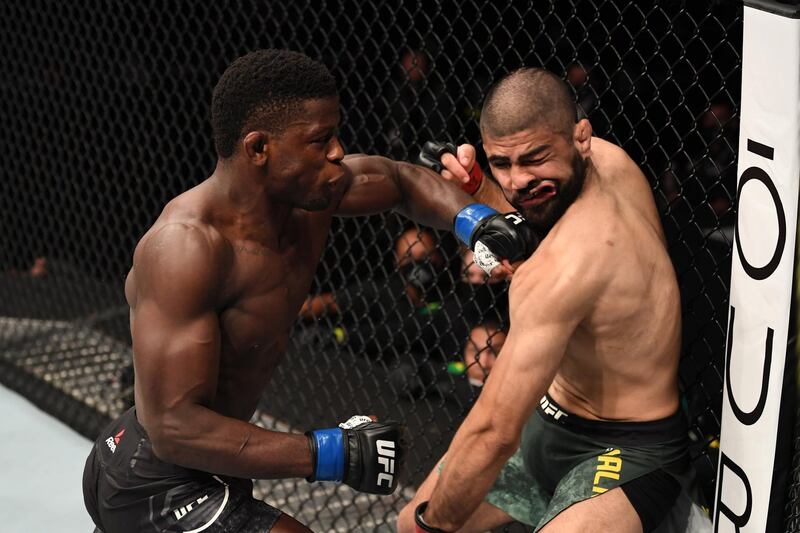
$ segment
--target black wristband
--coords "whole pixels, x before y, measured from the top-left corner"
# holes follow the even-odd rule
[[[429,501],[424,501],[418,505],[415,511],[415,521],[417,528],[417,533],[423,532],[430,533],[448,533],[443,530],[433,527],[424,522],[423,515],[427,508]]]

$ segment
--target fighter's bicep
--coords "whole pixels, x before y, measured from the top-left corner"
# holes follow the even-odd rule
[[[370,215],[384,212],[394,208],[401,203],[402,197],[395,181],[390,177],[384,174],[360,174],[353,177],[352,183],[343,196],[336,211],[337,216],[357,216]]]
[[[166,313],[158,303],[146,300],[139,302],[133,325],[133,348],[136,359],[137,382],[141,390],[146,391],[142,399],[148,402],[149,411],[157,411],[186,402],[206,404],[213,399],[217,385],[221,337],[218,317],[213,309],[199,310],[179,316]]]
[[[494,412],[507,412],[511,427],[521,427],[556,374],[564,357],[571,336],[589,312],[595,300],[600,283],[592,274],[580,275],[580,269],[564,258],[552,258],[546,249],[533,264],[526,263],[515,275],[510,292],[510,328],[507,338],[488,379],[483,393]]]
[[[343,163],[345,170],[345,178],[348,182],[335,214],[342,216],[359,216],[380,213],[391,209],[399,205],[402,201],[402,193],[398,185],[394,167],[396,163],[383,157],[375,156],[356,155],[346,157]]]
[[[224,275],[225,256],[214,234],[184,225],[176,225],[159,230],[147,244],[137,258],[136,273],[136,307],[133,313],[132,332],[138,389],[146,391],[144,395],[152,409],[160,409],[187,401],[204,403],[212,399],[216,386],[220,345],[220,329],[216,306],[219,291]]]
[[[532,329],[544,324],[560,329],[562,334],[569,334],[590,312],[607,282],[606,268],[601,258],[592,255],[583,243],[574,243],[570,252],[565,253],[554,247],[541,247],[516,271],[509,293],[509,307],[511,323],[523,328]]]
[[[486,382],[482,396],[487,402],[488,408],[495,413],[502,413],[510,428],[521,428],[556,374],[566,349],[567,327],[553,323],[541,323],[529,328],[515,327],[512,320],[507,338]]]

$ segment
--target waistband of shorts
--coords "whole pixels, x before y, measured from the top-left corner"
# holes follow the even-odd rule
[[[584,418],[565,410],[555,402],[548,393],[541,400],[537,412],[544,421],[564,428],[570,431],[604,442],[635,445],[642,444],[654,444],[687,437],[688,427],[686,420],[679,408],[674,414],[665,418],[649,421],[633,421],[629,422],[619,421],[596,420]]]
[[[135,407],[130,407],[109,424],[101,433],[97,439],[97,444],[101,449],[106,446],[110,448],[115,455],[117,451],[131,455],[136,452],[143,442],[147,448],[151,446],[149,436],[143,426],[139,423],[136,413]],[[115,446],[110,445],[110,439],[115,442]]]
[[[120,418],[120,422],[125,423],[128,427],[132,427],[136,432],[139,436],[149,440],[149,436],[144,428],[140,423],[136,414],[136,409],[134,405],[128,409]]]

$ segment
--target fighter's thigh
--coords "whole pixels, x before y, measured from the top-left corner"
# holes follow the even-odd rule
[[[617,533],[642,533],[642,526],[638,515],[623,491],[618,487],[603,494],[574,504],[560,513],[544,527],[540,531],[540,533],[556,533],[571,532],[582,533],[588,531],[613,531]]]
[[[398,517],[398,524],[397,529],[398,533],[411,533],[415,532],[414,512],[419,503],[429,500],[438,481],[442,459],[433,469],[427,478],[419,487],[414,497],[401,511]],[[459,531],[459,533],[482,533],[513,521],[512,517],[500,509],[486,502],[482,502],[466,523]]]

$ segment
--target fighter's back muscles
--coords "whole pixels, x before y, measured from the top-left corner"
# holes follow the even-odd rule
[[[589,239],[603,243],[607,256],[608,279],[606,292],[598,298],[586,327],[577,330],[570,341],[568,352],[549,392],[562,407],[583,417],[630,420],[652,420],[672,415],[677,407],[676,374],[680,335],[680,302],[672,264],[667,254],[658,216],[647,181],[635,163],[619,147],[598,139],[593,144],[593,160],[599,173],[596,186],[588,187],[542,245],[542,250],[554,243],[569,248],[588,239],[580,239],[580,232],[590,228]]]
[[[246,478],[272,478],[308,476],[311,472],[310,456],[305,436],[270,432],[240,420],[219,414],[210,408],[215,399],[220,362],[221,335],[218,315],[224,287],[233,259],[233,252],[227,240],[214,229],[201,223],[169,223],[152,230],[141,242],[134,255],[134,286],[131,291],[133,348],[135,355],[137,416],[151,438],[155,454],[163,460],[194,469]]]
[[[506,341],[478,400],[455,436],[447,453],[447,460],[429,508],[437,514],[427,517],[440,528],[452,530],[467,519],[491,486],[502,466],[517,448],[522,428],[555,375],[562,360],[570,337],[586,316],[607,282],[608,270],[602,266],[604,250],[597,241],[589,240],[584,245],[566,250],[541,248],[516,271],[510,292],[510,328]],[[457,499],[450,499],[450,493],[459,495]],[[453,491],[447,487],[460,487]]]

